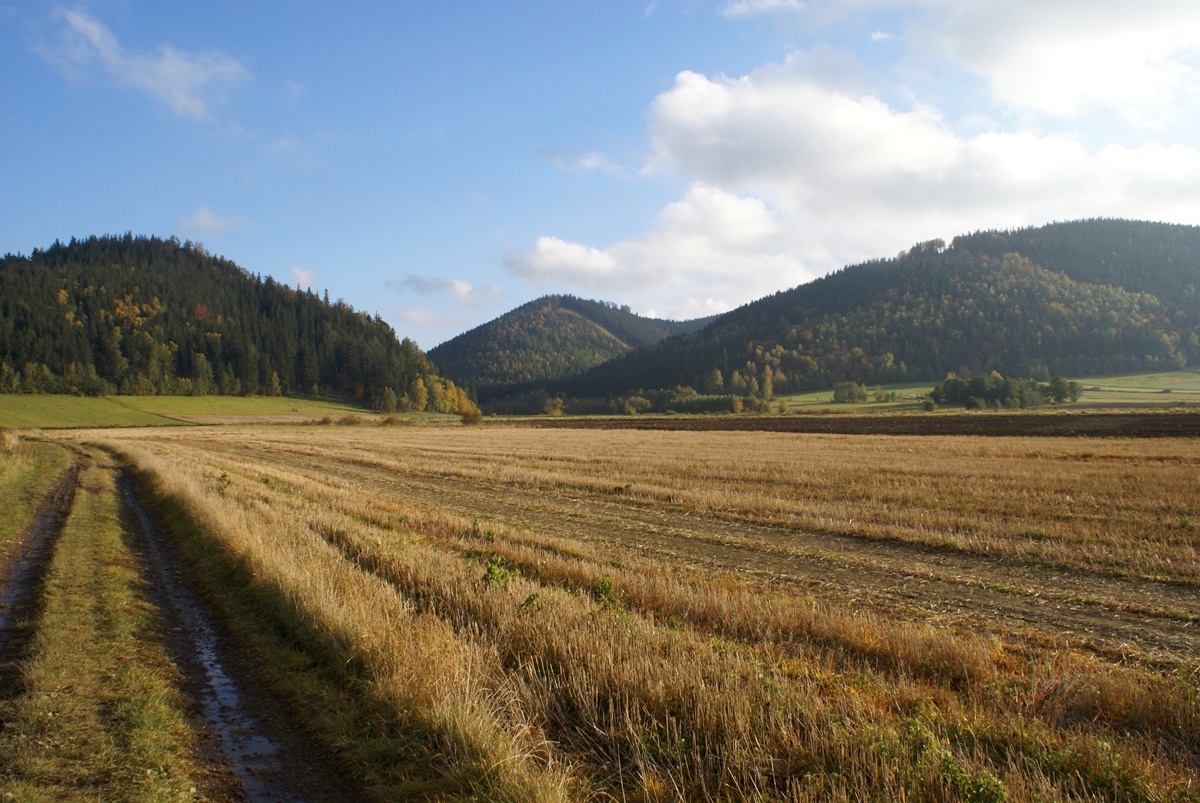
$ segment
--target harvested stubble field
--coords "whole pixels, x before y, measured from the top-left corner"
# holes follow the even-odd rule
[[[766,433],[314,427],[92,433],[143,471],[146,483],[198,524],[195,538],[271,611],[276,631],[294,644],[295,674],[319,670],[322,686],[280,676],[299,713],[342,764],[381,798],[420,794],[507,799],[1200,799],[1200,445],[1196,441],[879,437]]]

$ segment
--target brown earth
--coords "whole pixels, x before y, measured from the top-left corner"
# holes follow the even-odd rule
[[[970,413],[928,413],[849,415],[838,414],[816,415],[595,418],[545,418],[508,422],[526,426],[564,428],[703,431],[759,431],[792,433],[901,435],[1054,436],[1106,438],[1113,437],[1156,438],[1181,437],[1200,437],[1200,412],[1067,412],[1015,413],[982,411]]]

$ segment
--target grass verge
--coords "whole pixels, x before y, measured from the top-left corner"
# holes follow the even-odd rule
[[[0,556],[4,552],[10,540],[18,535],[30,524],[39,508],[45,501],[69,464],[69,452],[61,446],[24,440],[0,429],[0,509],[6,513],[0,517]]]

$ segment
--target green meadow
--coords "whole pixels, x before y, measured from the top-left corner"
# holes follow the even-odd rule
[[[1160,405],[1188,402],[1195,403],[1200,402],[1200,369],[1164,372],[1077,378],[1084,390],[1082,400],[1089,403],[1142,404]]]
[[[933,383],[919,382],[880,386],[879,389],[886,394],[896,393],[895,400],[879,402],[872,400],[877,386],[867,386],[868,401],[864,403],[846,404],[842,403],[836,404],[832,401],[833,393],[831,389],[817,390],[779,396],[772,404],[772,411],[782,401],[790,411],[801,411],[810,412],[827,409],[843,412],[895,411],[920,409],[922,401],[933,389]]]
[[[198,423],[294,421],[363,414],[362,408],[342,402],[278,397],[250,397],[206,396],[200,397],[156,396],[84,397],[57,395],[18,395],[0,395],[0,427],[17,429],[30,428],[74,428],[181,425]]]

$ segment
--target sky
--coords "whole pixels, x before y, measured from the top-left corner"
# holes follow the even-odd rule
[[[427,349],[543,294],[566,293],[624,304],[644,315],[682,319],[715,314],[863,260],[892,256],[916,242],[968,232],[1101,216],[1200,224],[1200,4],[1192,0],[768,0],[394,0],[387,2],[100,0],[72,3],[0,0],[0,253],[24,253],[75,237],[129,232],[195,241],[251,271],[323,293],[383,319]]]

